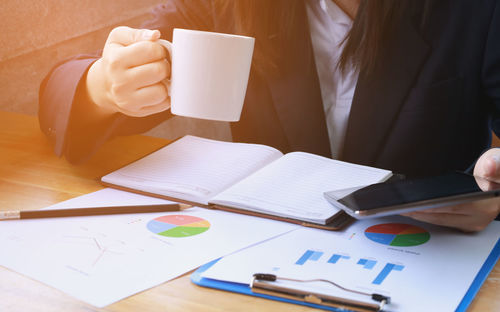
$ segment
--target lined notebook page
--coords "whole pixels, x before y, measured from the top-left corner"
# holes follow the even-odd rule
[[[179,140],[129,165],[107,175],[102,178],[104,182],[137,190],[186,200],[204,204],[208,204],[208,199],[245,177],[282,156],[281,152],[271,147],[263,145],[225,142],[206,139],[193,136],[185,136]]]
[[[316,155],[299,152],[287,154],[271,164],[229,188],[215,197],[209,202],[223,205],[236,207],[243,209],[262,212],[284,217],[289,217],[324,224],[327,219],[339,211],[328,203],[323,196],[323,192],[366,185],[382,181],[386,179],[391,175],[390,171],[338,161]]]

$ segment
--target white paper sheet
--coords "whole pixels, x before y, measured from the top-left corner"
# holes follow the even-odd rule
[[[72,296],[98,307],[102,307],[136,293],[167,281],[185,273],[207,262],[245,247],[297,228],[295,225],[259,218],[200,208],[193,208],[180,212],[174,212],[48,219],[10,221],[0,222],[0,265],[4,266],[56,288]],[[110,189],[105,189],[52,206],[48,208],[91,207],[101,205],[154,204],[168,201]],[[179,223],[185,223],[188,228],[181,228]]]
[[[392,302],[383,311],[455,311],[487,257],[500,237],[500,222],[492,222],[482,233],[466,234],[457,231],[421,223],[402,217],[394,217],[357,222],[343,232],[332,232],[303,228],[225,257],[205,272],[201,276],[218,280],[249,284],[253,273],[270,273],[278,276],[305,279],[324,278],[335,282],[345,287],[365,292],[383,294],[391,297]],[[307,284],[283,282],[285,284],[309,291],[374,302],[363,296],[353,295],[323,283],[313,283]]]

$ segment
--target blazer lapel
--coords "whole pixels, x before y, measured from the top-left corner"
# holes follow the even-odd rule
[[[397,118],[400,109],[417,79],[420,70],[429,52],[429,47],[418,32],[415,25],[411,23],[412,19],[408,17],[402,19],[402,23],[381,53],[379,62],[371,74],[367,75],[362,72],[359,77],[351,109],[342,156],[341,158],[351,162],[370,165],[374,165],[377,157],[384,145],[384,141],[389,133],[394,122]]]
[[[289,143],[291,151],[304,151],[331,157],[330,147],[321,97],[321,93],[314,60],[308,22],[304,5],[297,13],[297,21],[294,25],[294,39],[286,43],[281,49],[283,55],[280,60],[279,72],[266,76],[277,115]]]

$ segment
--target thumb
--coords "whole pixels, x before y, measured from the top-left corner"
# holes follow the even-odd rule
[[[136,42],[148,40],[154,41],[160,38],[160,33],[158,30],[140,29],[136,29],[124,26],[119,26],[121,27],[114,28],[110,33],[107,39],[106,44],[116,45],[123,46],[127,46],[132,44]]]
[[[500,180],[500,148],[492,148],[483,154],[478,160],[474,169],[474,175],[481,176],[494,181]]]

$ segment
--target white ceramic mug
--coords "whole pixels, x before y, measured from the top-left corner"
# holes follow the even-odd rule
[[[172,43],[165,40],[158,41],[167,48],[171,57],[171,80],[164,81],[168,89],[171,101],[171,112],[176,115],[212,120],[229,121],[239,121],[241,113],[247,86],[255,39],[251,37],[182,29],[174,29]]]

